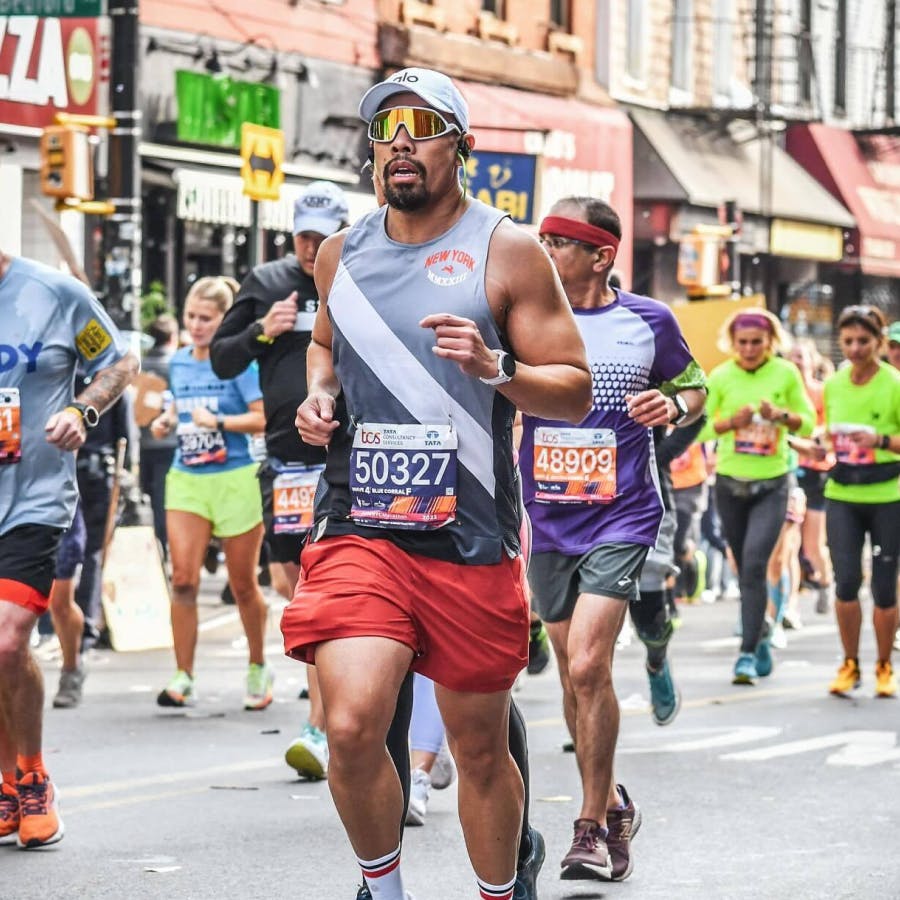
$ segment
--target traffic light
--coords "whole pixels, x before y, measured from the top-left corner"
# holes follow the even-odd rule
[[[92,159],[88,128],[78,125],[66,124],[47,126],[43,131],[40,141],[40,167],[41,189],[45,195],[62,199],[89,200],[93,198],[93,178]]]

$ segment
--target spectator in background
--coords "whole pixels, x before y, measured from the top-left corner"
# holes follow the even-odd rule
[[[85,441],[77,455],[76,470],[81,512],[85,529],[85,545],[80,578],[74,597],[84,616],[84,636],[81,649],[89,649],[96,645],[101,635],[103,617],[101,600],[102,586],[102,560],[104,551],[109,509],[116,472],[116,447],[120,439],[126,439],[126,449],[123,464],[126,469],[131,467],[133,449],[137,446],[137,437],[133,416],[131,395],[126,391],[100,419],[96,427],[88,431]],[[75,384],[76,395],[87,388],[89,380],[77,377]]]
[[[886,354],[887,360],[894,368],[900,369],[900,320],[894,322],[888,327],[887,334],[887,350]]]

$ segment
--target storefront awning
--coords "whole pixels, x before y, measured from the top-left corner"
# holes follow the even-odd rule
[[[790,127],[787,137],[787,147],[792,156],[826,188],[852,211],[857,223],[858,233],[851,256],[867,274],[889,277],[900,277],[900,145],[895,138],[884,136],[856,136],[846,130],[819,124]]]
[[[717,208],[727,200],[735,200],[744,213],[842,228],[854,228],[855,221],[847,209],[783,150],[777,145],[772,148],[770,199],[762,197],[760,163],[761,142],[750,132],[746,141],[728,129],[695,117],[631,108],[630,114],[635,126],[635,200],[640,201],[661,201]]]
[[[470,129],[476,140],[475,150],[536,155],[538,159],[534,204],[537,223],[555,201],[566,196],[591,196],[608,202],[620,216],[623,228],[623,239],[616,264],[625,284],[631,284],[633,198],[632,191],[632,125],[626,114],[616,108],[602,107],[571,98],[564,98],[473,82],[457,81],[470,106]]]

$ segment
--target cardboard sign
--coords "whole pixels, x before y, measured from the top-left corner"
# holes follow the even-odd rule
[[[149,526],[120,527],[116,529],[108,549],[103,571],[103,609],[113,648],[117,651],[133,651],[173,647],[173,642],[170,618],[170,586],[164,570],[153,528]]]
[[[132,385],[136,392],[133,406],[135,422],[141,427],[147,427],[163,412],[163,392],[169,388],[166,380],[152,372],[141,372],[134,378]]]

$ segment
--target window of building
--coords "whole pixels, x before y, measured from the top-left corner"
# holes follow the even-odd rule
[[[491,13],[496,17],[501,19],[505,17],[505,0],[482,0],[482,11]]]
[[[550,22],[553,27],[566,32],[571,31],[571,0],[550,0]]]
[[[715,0],[713,11],[713,91],[718,101],[726,103],[730,101],[734,61],[733,43],[734,39],[734,0]]]
[[[631,78],[642,81],[645,74],[645,49],[646,23],[646,0],[628,0],[627,9],[627,35],[626,58],[626,72]]]
[[[674,89],[688,93],[692,92],[693,13],[693,0],[675,0],[673,7],[672,34],[672,57],[671,84]]]
[[[834,69],[834,91],[833,110],[835,115],[840,116],[845,115],[847,107],[847,64],[848,50],[847,29],[848,25],[846,0],[837,0],[835,11],[835,46]]]

